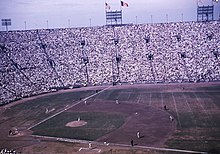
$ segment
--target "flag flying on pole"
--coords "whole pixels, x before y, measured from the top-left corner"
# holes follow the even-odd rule
[[[122,1],[121,2],[121,6],[128,7],[128,3],[126,3]]]
[[[105,10],[110,10],[110,5],[109,4],[105,2]]]

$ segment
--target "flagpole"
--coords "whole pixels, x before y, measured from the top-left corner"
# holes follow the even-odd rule
[[[122,13],[122,9],[121,0],[119,0],[120,7],[121,15],[121,24],[123,23],[122,19],[123,21],[122,16],[123,16]]]
[[[183,21],[183,12],[181,15],[182,23]]]
[[[151,21],[151,25],[153,22],[153,15],[150,15]]]
[[[107,12],[106,5],[106,0],[105,1],[105,12]]]
[[[196,0],[197,4],[197,9],[196,7],[197,11],[197,22],[198,20],[198,0]]]

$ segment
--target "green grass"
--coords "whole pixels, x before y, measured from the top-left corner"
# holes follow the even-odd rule
[[[24,121],[27,122],[36,123],[42,120],[58,111],[63,108],[67,105],[78,102],[80,97],[83,98],[87,97],[95,93],[95,91],[90,90],[88,91],[83,91],[71,92],[56,94],[48,96],[44,96],[36,99],[31,100],[21,104],[16,105],[9,109],[7,109],[7,112],[4,112],[3,115],[12,119],[14,119],[13,126],[17,126],[21,125]],[[54,112],[49,113],[45,115],[46,108],[50,109],[55,108]]]
[[[220,86],[216,85],[214,86],[210,86],[200,87],[196,88],[196,90],[200,90],[213,91],[220,91]]]
[[[209,95],[209,97],[211,97],[213,103],[219,108],[220,108],[220,93],[218,92],[211,92],[213,93],[208,93]]]
[[[174,149],[181,149],[185,150],[185,149],[189,150],[188,149],[196,151],[201,151],[201,152],[214,150],[220,152],[220,145],[218,140],[208,140],[208,141],[204,139],[198,140],[194,140],[190,139],[190,140],[183,139],[179,140],[178,139],[174,140],[171,140],[167,142],[167,146],[170,147],[172,147]]]
[[[142,102],[148,105],[150,101],[150,95],[151,97],[151,105],[153,106],[162,108],[162,99],[164,104],[169,108],[168,112],[177,120],[177,112],[178,112],[181,128],[177,122],[177,132],[173,136],[173,137],[166,142],[166,146],[170,148],[184,149],[193,150],[204,151],[208,151],[212,149],[220,149],[220,143],[220,109],[220,86],[208,87],[203,87],[197,88],[193,91],[173,92],[168,92],[161,90],[156,91],[156,88],[146,89],[118,89],[113,91],[109,90],[104,92],[111,94],[104,98],[107,100],[114,100],[119,97],[119,100],[124,101],[130,101],[134,103],[137,102],[138,97],[141,96],[140,102]],[[175,109],[174,103],[172,96],[173,95],[176,103],[176,107]],[[206,140],[208,143],[204,144]],[[161,93],[162,91],[162,98],[161,99]],[[203,139],[200,140],[201,136]]]
[[[173,116],[177,120],[177,114],[176,109],[177,107],[181,127],[177,123],[177,131],[165,144],[166,147],[171,148],[184,149],[189,150],[208,151],[214,149],[220,149],[220,86],[212,86],[202,87],[187,90],[187,86],[183,91],[175,91],[171,92],[166,90],[165,86],[160,89],[156,86],[154,87],[140,88],[132,87],[128,89],[109,89],[89,99],[91,100],[114,101],[118,99],[121,103],[125,102],[136,103],[137,101],[146,105],[150,105],[150,95],[151,97],[151,106],[161,109],[163,108],[163,104],[167,106],[169,110],[166,111]],[[122,125],[124,121],[125,115],[118,114],[120,115],[101,113],[63,113],[38,126],[33,129],[35,134],[53,136],[72,138],[81,139],[94,140],[99,137],[116,129]],[[21,104],[15,106],[5,111],[4,116],[10,117],[10,119],[15,126],[20,125],[25,122],[34,124],[58,111],[67,105],[78,102],[80,97],[84,98],[96,92],[92,90],[88,91],[70,92],[57,95],[46,96]],[[88,123],[87,125],[77,128],[69,128],[64,126],[68,121],[76,120],[78,116],[85,119]],[[57,109],[53,113],[45,114],[45,108],[53,108]],[[173,95],[177,106],[175,107],[172,95]]]
[[[176,102],[180,120],[182,128],[178,127],[178,131],[173,135],[173,137],[166,142],[166,146],[170,148],[185,149],[190,150],[205,151],[209,151],[215,149],[220,150],[220,123],[219,125],[220,117],[219,107],[220,102],[216,100],[217,94],[213,95],[213,92],[201,92],[196,91],[194,92],[184,92],[184,96],[185,95],[188,102],[189,107],[186,107],[186,103],[184,106],[181,101],[185,101],[182,96],[178,93],[172,93],[175,97]],[[174,111],[171,107],[171,111],[168,111],[176,118]],[[218,97],[219,95],[220,93],[218,93]]]
[[[75,113],[65,112],[61,114],[37,126],[32,129],[33,130],[35,135],[51,136],[67,138],[85,140],[95,140],[100,137],[113,131],[121,127],[125,120],[126,116],[121,114],[106,113],[98,112],[81,112]],[[87,122],[87,124],[83,126],[73,128],[64,126],[69,122],[74,121],[76,121],[78,117]]]

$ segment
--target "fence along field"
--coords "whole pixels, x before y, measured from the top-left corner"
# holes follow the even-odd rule
[[[219,111],[220,103],[220,86],[217,82],[216,84],[187,84],[153,85],[138,85],[116,86],[108,89],[87,99],[87,102],[92,103],[99,101],[113,101],[117,100],[121,103],[142,104],[156,108],[160,110],[164,110],[164,105],[166,105],[167,109],[166,111],[174,117],[177,124],[175,133],[166,141],[162,147],[168,148],[201,151],[220,151],[220,109]],[[64,108],[80,101],[80,98],[85,98],[96,93],[96,90],[86,90],[84,91],[75,91],[64,93],[45,96],[13,106],[7,109],[2,113],[3,117],[0,125],[1,129],[8,129],[8,122],[10,127],[14,127],[26,129],[40,121],[60,111]],[[1,145],[6,146],[11,143],[15,143],[11,137],[9,141],[1,132],[3,139],[0,141]],[[31,130],[36,130],[38,126],[41,127],[41,123],[37,126]],[[47,108],[52,112],[45,114]],[[50,122],[51,118],[47,121]]]

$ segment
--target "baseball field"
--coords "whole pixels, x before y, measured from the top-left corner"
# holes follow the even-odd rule
[[[167,153],[220,153],[220,83],[191,83],[171,84],[127,85],[86,87],[74,89],[64,90],[23,99],[4,106],[0,107],[0,149],[6,148],[15,150],[21,153],[82,153],[123,154],[127,153],[135,154],[144,153],[148,154]],[[9,130],[17,132],[9,136]],[[133,140],[133,146],[130,145]]]

